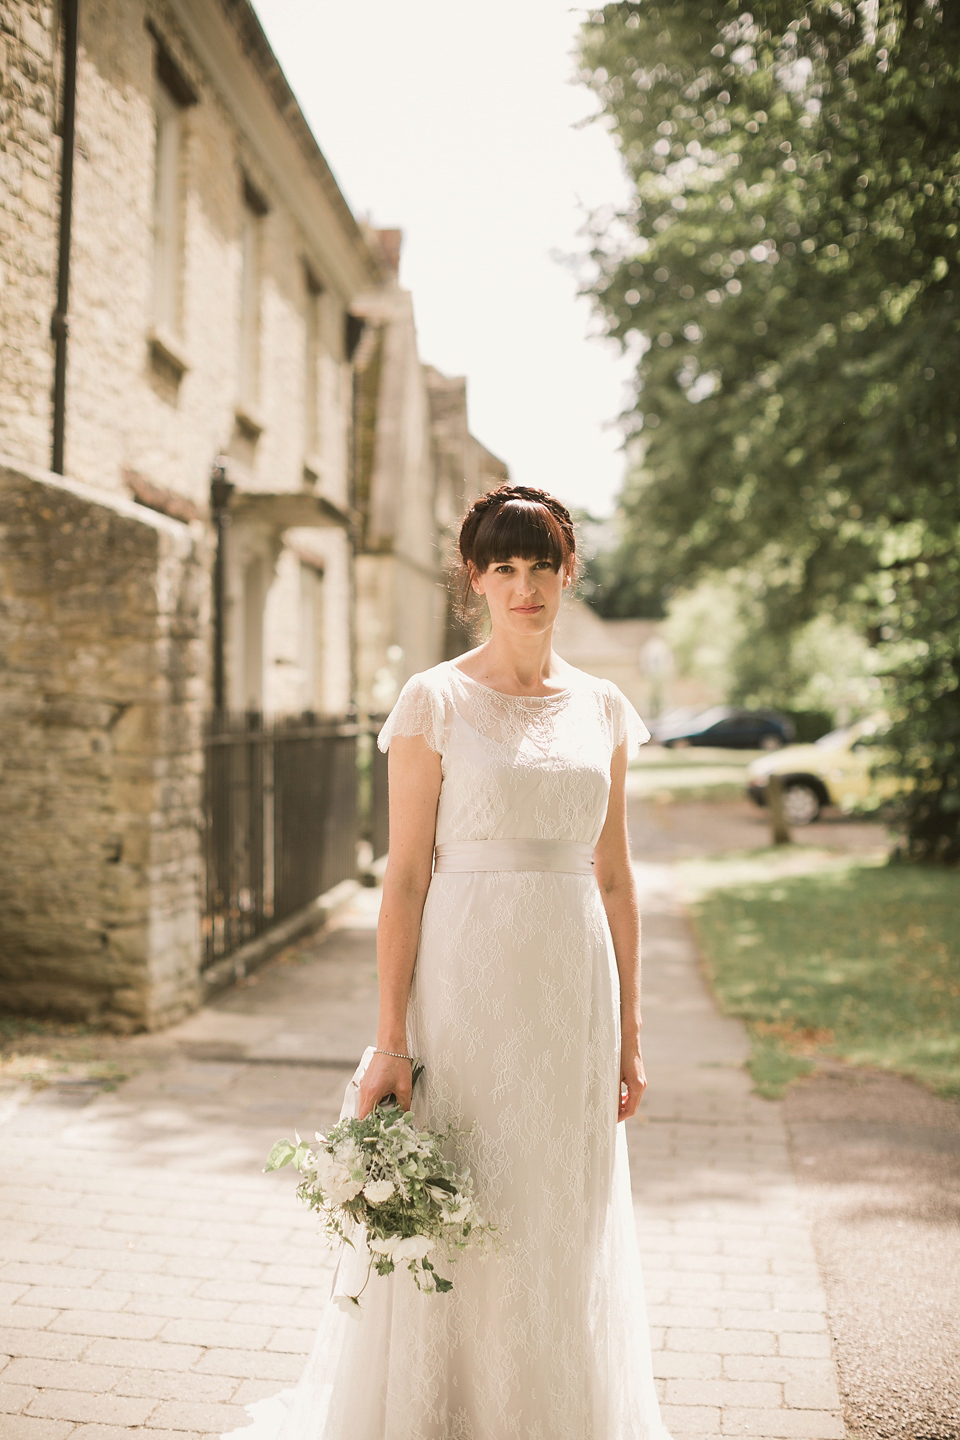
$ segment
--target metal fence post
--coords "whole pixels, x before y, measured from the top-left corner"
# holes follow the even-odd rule
[[[218,455],[211,472],[210,493],[211,512],[216,532],[216,545],[213,581],[213,709],[221,713],[225,707],[225,645],[226,533],[230,523],[229,504],[234,487],[227,479],[226,458]]]
[[[773,846],[792,843],[784,806],[784,790],[781,776],[777,774],[770,774],[767,781],[767,804],[770,814]]]

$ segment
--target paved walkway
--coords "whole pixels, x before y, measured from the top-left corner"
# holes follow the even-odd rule
[[[290,1199],[288,1175],[264,1176],[258,1170],[273,1139],[297,1127],[306,1134],[336,1113],[346,1079],[374,1028],[375,982],[372,936],[376,895],[368,891],[342,930],[274,964],[170,1033],[115,1043],[113,1053],[133,1075],[112,1094],[78,1083],[0,1091],[0,1135],[5,1161],[0,1179],[0,1432],[4,1440],[124,1440],[138,1430],[148,1440],[211,1440],[248,1423],[246,1408],[297,1378],[329,1283],[329,1261],[314,1239],[314,1222]],[[720,1435],[827,1440],[844,1436],[818,1273],[788,1162],[780,1107],[752,1096],[740,1063],[747,1049],[740,1024],[718,1017],[703,987],[666,865],[638,866],[644,900],[647,1054],[652,1086],[630,1138],[658,1375],[668,1423],[676,1440]]]
[[[675,1440],[718,1435],[807,1440],[842,1440],[845,1434],[818,1268],[791,1168],[781,1106],[753,1095],[742,1063],[749,1050],[741,1023],[718,1015],[699,972],[692,940],[666,865],[637,865],[643,915],[645,1059],[651,1083],[637,1124],[628,1132],[654,1347],[654,1370],[660,1381],[664,1419]]]

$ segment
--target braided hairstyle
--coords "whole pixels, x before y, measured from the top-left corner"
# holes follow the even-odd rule
[[[471,578],[476,574],[483,574],[491,563],[500,563],[515,556],[529,560],[547,559],[557,572],[563,567],[574,573],[576,564],[576,536],[569,511],[557,498],[538,488],[504,483],[477,498],[468,510],[461,524],[458,543],[460,562],[455,575],[458,607],[462,619],[468,622],[473,618],[476,607]]]

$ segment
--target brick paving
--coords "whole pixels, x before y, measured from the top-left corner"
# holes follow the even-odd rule
[[[367,893],[341,930],[264,971],[173,1031],[129,1041],[114,1051],[135,1074],[113,1094],[68,1084],[0,1091],[0,1135],[5,1161],[0,1182],[0,1433],[5,1440],[211,1440],[249,1424],[248,1406],[272,1396],[298,1378],[330,1279],[330,1259],[315,1238],[315,1223],[291,1199],[289,1175],[262,1176],[258,1170],[273,1139],[295,1127],[308,1134],[337,1111],[344,1083],[375,1022],[374,895]],[[781,1107],[753,1096],[741,1065],[747,1045],[740,1023],[718,1016],[704,988],[667,865],[639,865],[645,928],[647,1058],[652,1084],[630,1143],[658,1386],[673,1440],[736,1435],[768,1440],[842,1440],[844,1432],[820,1279],[789,1163]]]
[[[654,1350],[654,1365],[666,1424],[675,1440],[744,1435],[767,1440],[843,1440],[845,1431],[820,1276],[790,1163],[782,1107],[753,1095],[742,1065],[749,1048],[741,1023],[718,1015],[700,974],[692,939],[666,865],[639,864],[645,963],[645,1058],[651,1083],[638,1120],[628,1133]]]

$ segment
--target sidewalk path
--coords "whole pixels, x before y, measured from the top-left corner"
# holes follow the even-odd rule
[[[721,1435],[803,1440],[843,1440],[845,1433],[826,1317],[826,1307],[809,1231],[792,1172],[781,1106],[753,1095],[742,1065],[749,1049],[742,1023],[719,1015],[700,975],[692,939],[667,865],[637,864],[643,918],[645,1058],[650,1084],[638,1123],[628,1133],[650,1315],[665,1421],[675,1440]]]
[[[336,1114],[346,1079],[373,1030],[376,1003],[372,936],[376,896],[368,891],[343,930],[297,950],[169,1033],[114,1044],[112,1053],[137,1073],[113,1094],[74,1084],[0,1092],[0,1228],[0,1435],[18,1440],[210,1440],[247,1424],[246,1406],[273,1394],[298,1377],[329,1283],[329,1260],[315,1238],[315,1222],[291,1200],[289,1174],[264,1176],[258,1172],[272,1140],[297,1128],[306,1135]],[[717,1015],[698,975],[694,954],[666,865],[640,865],[645,931],[647,1058],[652,1084],[630,1141],[659,1382],[673,1440],[720,1435],[828,1440],[844,1435],[818,1274],[788,1161],[780,1107],[752,1096],[740,1064],[747,1050],[741,1025]]]
[[[10,1440],[200,1440],[212,1440],[250,1422],[246,1408],[298,1379],[330,1288],[331,1258],[316,1238],[316,1221],[292,1199],[290,1171],[265,1177],[260,1170],[273,1140],[336,1119],[345,1085],[376,1019],[375,893],[365,892],[343,930],[295,950],[171,1031],[112,1046],[111,1056],[138,1073],[111,1095],[67,1083],[31,1095],[28,1087],[0,1093],[0,1259],[0,1436]]]

